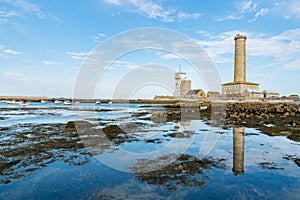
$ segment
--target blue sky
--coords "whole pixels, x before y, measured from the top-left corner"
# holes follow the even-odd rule
[[[233,81],[234,36],[238,33],[247,34],[247,81],[260,83],[260,91],[265,89],[287,95],[296,93],[300,94],[300,8],[300,0],[263,0],[227,1],[213,0],[209,1],[189,0],[67,0],[38,1],[34,0],[0,0],[0,95],[45,95],[51,97],[59,96],[72,97],[77,76],[82,64],[91,51],[108,39],[121,33],[133,29],[147,27],[157,27],[166,28],[180,32],[196,41],[207,53],[216,67],[223,82]],[[143,51],[124,56],[115,62],[99,83],[98,89],[95,93],[95,97],[104,98],[111,98],[115,87],[126,74],[136,67],[153,63],[165,65],[176,71],[179,64],[193,82],[193,87],[210,90],[194,72],[187,62],[169,53],[156,51]],[[137,98],[151,98],[156,94],[173,93],[162,88],[146,86],[131,96]]]

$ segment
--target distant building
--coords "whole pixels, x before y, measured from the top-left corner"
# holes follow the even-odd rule
[[[221,95],[218,91],[208,91],[207,94],[207,99],[209,100],[218,99],[222,96]]]
[[[274,99],[280,98],[280,94],[279,93],[275,93],[269,92],[265,90],[263,92],[262,90],[261,97],[262,98],[266,98],[264,99],[268,98],[269,100],[269,98]]]
[[[258,99],[262,98],[262,93],[260,92],[252,92],[250,93],[250,97],[252,97],[254,99]]]
[[[192,99],[204,99],[206,98],[205,93],[202,89],[192,89],[194,90],[189,90],[185,96],[185,98]]]

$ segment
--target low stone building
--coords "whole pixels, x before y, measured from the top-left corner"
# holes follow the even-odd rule
[[[190,99],[205,99],[205,92],[201,89],[192,89],[194,90],[189,90],[185,96],[185,98]]]
[[[251,92],[250,94],[252,95],[250,97],[253,99],[258,99],[262,98],[262,93],[260,92]]]
[[[229,82],[231,83],[226,83],[222,85],[222,93],[227,96],[238,95],[240,95],[249,94],[245,91],[257,91],[259,86],[260,85],[256,83],[246,82]]]
[[[261,98],[267,99],[265,98],[270,99],[268,98],[272,99],[275,99],[280,98],[280,94],[278,93],[269,92],[265,90],[261,92],[262,96]]]
[[[216,99],[220,99],[221,98],[221,94],[217,91],[208,91],[206,97],[207,95],[207,99],[209,100]]]

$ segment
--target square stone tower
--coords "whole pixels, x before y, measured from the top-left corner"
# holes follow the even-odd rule
[[[234,39],[235,41],[235,49],[234,70],[234,81],[228,83],[222,84],[222,93],[227,97],[237,98],[242,97],[247,97],[248,94],[249,96],[249,92],[252,92],[258,90],[259,84],[246,81],[246,41],[247,37],[244,35],[237,34]]]
[[[175,75],[175,88],[174,97],[177,98],[183,98],[191,89],[191,80],[186,80],[186,73],[182,72],[181,73],[180,66],[179,64],[179,70]]]

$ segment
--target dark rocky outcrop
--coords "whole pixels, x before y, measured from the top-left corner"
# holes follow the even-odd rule
[[[105,127],[102,130],[105,135],[106,135],[109,140],[112,140],[118,137],[119,134],[121,134],[125,133],[119,126],[115,125],[109,125]]]
[[[300,167],[300,158],[296,159],[293,161],[298,165],[296,166]]]
[[[89,122],[85,121],[69,121],[66,125],[65,131],[75,131],[81,129],[89,129],[95,126]]]

